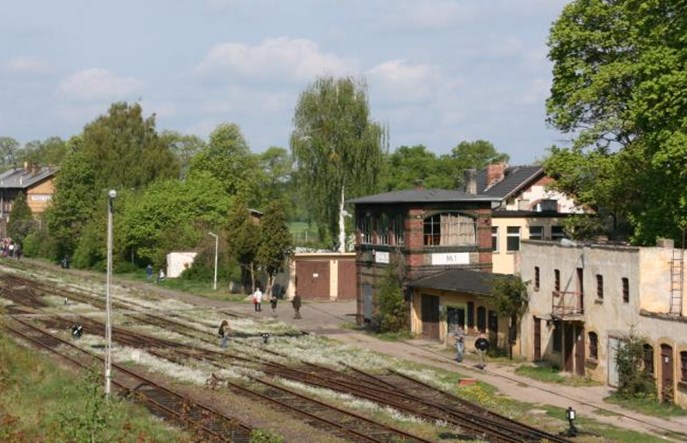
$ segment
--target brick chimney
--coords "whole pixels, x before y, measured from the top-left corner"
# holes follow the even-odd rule
[[[487,166],[486,177],[486,184],[487,188],[491,187],[494,184],[499,182],[504,179],[504,174],[507,164],[505,163],[500,163],[498,164],[491,164]]]
[[[465,169],[464,172],[464,182],[463,184],[464,188],[464,192],[468,194],[473,195],[477,194],[476,171],[476,169]]]

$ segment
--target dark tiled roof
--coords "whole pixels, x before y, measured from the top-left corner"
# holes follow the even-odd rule
[[[35,174],[31,171],[23,168],[17,168],[11,169],[0,174],[0,189],[25,189],[50,177],[57,171],[56,167],[52,166],[50,167],[42,167],[37,170]]]
[[[347,201],[348,203],[359,204],[374,204],[397,203],[419,203],[458,202],[491,201],[498,201],[499,199],[492,196],[468,194],[462,191],[456,190],[432,189],[415,189],[411,190],[402,190],[355,198]]]
[[[504,178],[487,189],[487,168],[478,171],[476,176],[477,190],[487,196],[497,197],[502,200],[507,198],[513,193],[517,191],[530,182],[543,174],[543,169],[539,166],[508,166],[504,172]]]
[[[449,291],[483,295],[491,295],[491,282],[499,278],[514,278],[512,275],[491,273],[468,270],[457,270],[448,270],[414,280],[407,286],[415,288],[428,288]]]

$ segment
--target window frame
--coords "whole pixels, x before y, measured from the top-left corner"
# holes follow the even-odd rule
[[[629,295],[630,297],[629,290],[629,279],[625,277],[624,276],[621,280],[622,290],[622,299],[624,303],[629,303]]]
[[[600,301],[604,299],[604,288],[603,275],[600,274],[596,274],[596,290],[597,300],[601,300]]]
[[[588,351],[589,353],[588,358],[591,360],[598,360],[598,334],[591,330],[588,334],[588,338],[589,344]]]
[[[552,226],[551,227],[551,240],[553,241],[557,241],[565,238],[565,236],[564,227],[560,225],[554,225]]]
[[[540,267],[535,265],[534,270],[534,281],[533,290],[535,291],[539,291],[540,289]]]
[[[520,247],[521,235],[521,226],[507,226],[507,235],[506,252],[513,253],[519,251]],[[511,240],[514,239],[517,243],[515,250],[511,248]],[[517,232],[514,231],[517,230]]]
[[[499,253],[499,227],[497,226],[493,226],[492,225],[491,230],[492,252],[495,253]]]
[[[532,240],[544,240],[545,238],[545,230],[543,225],[538,225],[534,226],[530,226],[528,227],[529,235],[529,239]],[[533,230],[540,230],[538,234],[537,235],[533,235]]]

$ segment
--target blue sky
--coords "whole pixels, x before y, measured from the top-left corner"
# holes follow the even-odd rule
[[[546,58],[549,27],[569,0],[121,0],[109,2],[94,0],[0,0],[0,136],[12,137],[23,143],[56,135],[65,139],[77,134],[116,101],[141,102],[145,115],[156,114],[158,130],[169,129],[206,138],[220,122],[238,123],[254,153],[275,145],[287,148],[294,110],[300,93],[320,75],[353,75],[366,79],[372,119],[389,127],[391,150],[403,145],[423,144],[437,154],[447,153],[462,140],[486,139],[511,157],[511,164],[527,164],[543,158],[551,144],[563,144],[564,136],[545,125],[545,102],[551,83],[551,64]]]

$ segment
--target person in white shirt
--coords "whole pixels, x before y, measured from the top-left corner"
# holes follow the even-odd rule
[[[263,294],[261,291],[259,286],[258,286],[255,291],[253,295],[253,299],[254,307],[256,312],[261,312],[261,303]]]

